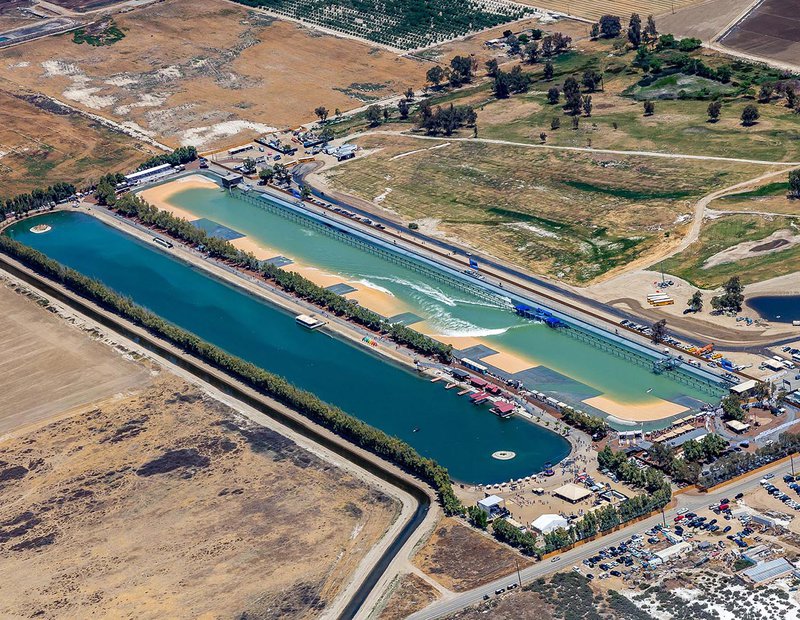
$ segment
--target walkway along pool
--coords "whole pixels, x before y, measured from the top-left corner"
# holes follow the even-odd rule
[[[292,260],[304,266],[300,273],[314,280],[316,269],[323,285],[345,286],[342,293],[351,297],[353,286],[364,294],[379,292],[384,310],[368,305],[377,295],[359,301],[388,317],[392,306],[397,306],[397,316],[417,330],[454,345],[465,356],[484,364],[500,376],[520,380],[523,384],[577,408],[608,417],[613,427],[626,428],[642,422],[645,430],[665,426],[660,420],[680,417],[718,399],[725,389],[684,369],[656,375],[652,372],[653,358],[636,350],[612,334],[602,334],[577,328],[560,332],[514,315],[513,302],[472,284],[457,283],[434,267],[413,264],[392,247],[383,249],[360,242],[355,234],[343,234],[332,229],[326,222],[318,222],[255,192],[227,194],[213,187],[182,189],[179,180],[167,202],[206,229],[213,224],[247,248],[268,248],[268,255],[288,262],[287,269],[293,269]]]
[[[519,418],[503,420],[430,382],[338,339],[296,326],[293,317],[168,255],[81,212],[54,212],[12,225],[6,231],[11,237],[84,274],[91,276],[176,324],[230,352],[275,373],[357,417],[411,444],[420,454],[433,458],[449,470],[454,479],[468,483],[491,483],[527,476],[541,470],[546,461],[559,461],[569,453],[569,443],[556,434]],[[491,457],[501,450],[516,452],[515,459],[503,461]],[[30,232],[33,223],[50,225],[52,229],[44,235]]]

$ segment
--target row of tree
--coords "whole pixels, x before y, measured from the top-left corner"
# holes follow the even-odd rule
[[[611,530],[619,525],[649,514],[668,504],[671,499],[671,489],[667,484],[652,492],[640,494],[620,502],[617,506],[607,504],[587,513],[568,528],[559,528],[543,535],[543,546],[537,545],[537,538],[532,532],[523,532],[503,519],[498,517],[492,524],[493,535],[499,540],[519,549],[527,555],[534,555],[538,557],[571,546],[577,542]]]
[[[643,44],[655,42],[657,35],[657,30],[655,21],[652,15],[648,16],[646,24],[643,28],[639,14],[633,13],[630,18],[627,30],[627,40],[634,49],[638,48]],[[622,23],[620,17],[608,14],[601,17],[599,21],[591,26],[591,38],[596,39],[601,37],[606,38],[615,38],[620,36],[622,32]]]
[[[699,476],[698,484],[699,488],[708,488],[722,483],[732,478],[743,474],[765,464],[793,454],[797,454],[800,450],[800,433],[785,432],[778,436],[774,442],[769,445],[755,449],[754,453],[744,452],[733,452],[720,458],[715,462],[713,467],[705,470]]]
[[[419,127],[426,130],[429,135],[443,134],[449,136],[457,129],[466,126],[474,127],[477,120],[477,114],[471,105],[458,106],[450,105],[446,107],[437,106],[434,110],[428,100],[423,100],[419,107]]]
[[[137,219],[144,224],[164,231],[171,236],[197,247],[214,257],[260,274],[284,290],[327,310],[336,315],[344,317],[371,330],[385,334],[394,341],[424,355],[435,357],[444,363],[452,361],[452,347],[442,343],[401,324],[391,323],[373,311],[351,302],[342,296],[316,284],[295,272],[284,270],[270,263],[258,261],[253,254],[242,251],[225,240],[210,236],[184,219],[158,209],[135,195],[129,193],[120,198],[113,207],[120,213]]]
[[[594,438],[599,439],[605,437],[609,430],[609,426],[603,418],[570,408],[562,410],[562,420],[569,425],[577,428],[586,432]]]
[[[176,149],[171,153],[161,154],[150,158],[140,165],[136,170],[142,170],[165,164],[169,164],[173,166],[188,163],[197,159],[198,155],[195,146],[183,146]]]
[[[340,436],[394,464],[431,485],[436,491],[446,514],[462,513],[463,507],[452,487],[447,470],[432,460],[421,456],[409,445],[396,437],[392,437],[335,407],[324,402],[312,393],[299,389],[283,378],[230,354],[134,303],[131,299],[118,294],[99,282],[64,266],[35,250],[4,235],[0,235],[0,251],[14,258],[48,278],[60,283],[73,292],[105,309],[117,314],[188,353],[223,371],[253,388],[313,420]]]
[[[68,199],[76,193],[76,188],[73,184],[69,183],[58,182],[44,189],[35,189],[28,193],[23,193],[6,199],[0,202],[0,219],[5,219],[9,214],[14,213],[20,216],[37,209],[55,206],[56,204]]]
[[[647,466],[641,467],[632,462],[624,452],[615,452],[607,444],[598,454],[597,458],[600,469],[607,469],[612,472],[621,480],[637,488],[642,488],[651,494],[664,489],[670,490],[669,483],[663,473],[652,467]]]

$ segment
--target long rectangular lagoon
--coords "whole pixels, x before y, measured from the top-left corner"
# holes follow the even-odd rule
[[[178,191],[169,197],[169,203],[205,222],[213,221],[285,256],[339,276],[358,287],[380,290],[393,297],[425,323],[426,331],[446,341],[465,342],[466,354],[472,359],[491,360],[496,351],[507,351],[530,362],[528,366],[505,375],[522,381],[527,387],[540,391],[583,410],[610,417],[611,422],[623,429],[628,422],[614,418],[614,410],[647,416],[648,412],[666,412],[658,418],[678,417],[718,399],[722,392],[719,387],[701,380],[682,370],[659,374],[652,373],[652,360],[624,352],[600,340],[600,346],[516,316],[510,299],[492,301],[403,265],[338,238],[265,206],[259,206],[259,200],[269,204],[270,199],[240,198],[213,188],[192,188]],[[644,429],[653,428],[660,424],[645,422]]]
[[[297,326],[292,317],[260,300],[83,213],[64,211],[51,213],[16,223],[6,230],[11,237],[84,274],[94,278],[168,320],[231,353],[281,376],[366,422],[408,442],[421,454],[434,459],[447,468],[455,479],[468,483],[493,483],[523,477],[540,471],[546,462],[557,462],[569,454],[569,443],[559,435],[519,418],[503,420],[491,414],[487,408],[471,405],[468,400],[376,356],[323,333],[307,331]],[[502,450],[516,452],[515,459],[504,461],[493,459],[492,453]],[[51,226],[51,230],[40,235],[29,230],[41,223]]]

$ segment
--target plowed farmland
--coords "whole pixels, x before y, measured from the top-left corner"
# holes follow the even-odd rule
[[[800,64],[800,8],[796,0],[765,0],[757,8],[735,26],[721,39],[721,43],[735,50],[761,57],[794,64]]]

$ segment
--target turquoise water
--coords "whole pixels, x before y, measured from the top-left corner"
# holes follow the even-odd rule
[[[300,262],[313,265],[364,285],[387,291],[432,325],[436,333],[449,336],[477,336],[490,347],[522,355],[541,365],[520,378],[529,387],[546,393],[582,409],[601,413],[581,401],[602,394],[620,403],[633,404],[657,403],[662,399],[693,408],[715,399],[710,393],[675,380],[668,374],[656,375],[646,366],[641,366],[539,324],[517,317],[512,310],[512,303],[490,303],[453,286],[446,285],[399,265],[218,190],[201,188],[184,190],[170,197],[171,203],[202,218],[207,218],[245,234],[252,240]]]
[[[55,212],[11,225],[7,234],[58,261],[100,281],[165,318],[232,353],[280,375],[355,416],[410,443],[423,455],[433,458],[448,468],[455,480],[471,483],[499,482],[540,472],[545,462],[562,460],[569,452],[569,443],[554,433],[518,418],[503,420],[447,390],[335,338],[302,329],[294,324],[294,318],[169,256],[85,214],[77,212]],[[511,461],[499,461],[490,456],[496,450],[512,450],[518,455]],[[43,234],[32,233],[29,228],[40,223],[50,224],[52,230]]]

